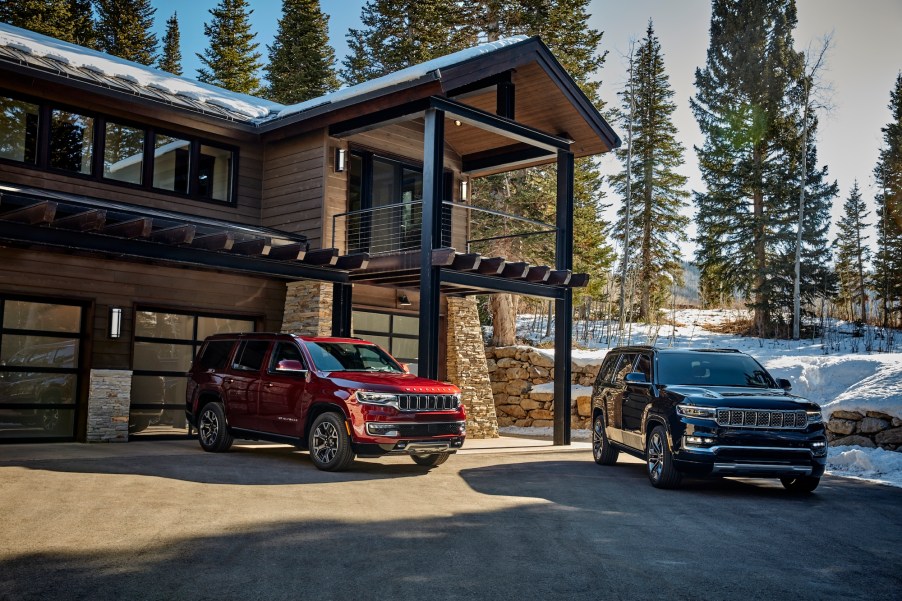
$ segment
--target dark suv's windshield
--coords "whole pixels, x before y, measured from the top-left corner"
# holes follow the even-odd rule
[[[775,381],[759,363],[750,356],[738,353],[724,353],[687,352],[683,353],[663,353],[658,356],[657,371],[657,383],[669,385],[718,386],[732,386],[770,388],[777,388]]]
[[[317,342],[305,341],[304,343],[310,354],[317,369],[321,371],[372,371],[404,373],[402,367],[390,356],[379,347],[371,344],[359,344],[344,342]]]

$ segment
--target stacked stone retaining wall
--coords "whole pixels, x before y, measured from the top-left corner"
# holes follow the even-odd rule
[[[513,346],[509,347],[486,347],[487,363],[499,426],[538,427],[551,427],[553,423],[553,392],[550,385],[554,378],[554,358],[532,347]],[[591,389],[600,366],[600,360],[596,365],[577,361],[571,362],[573,392],[571,402],[571,428],[589,429],[591,420]]]
[[[902,419],[884,413],[873,411],[864,412],[837,410],[832,413],[826,425],[828,433],[829,446],[843,446],[856,445],[868,448],[874,448],[879,447],[884,449],[902,452]]]

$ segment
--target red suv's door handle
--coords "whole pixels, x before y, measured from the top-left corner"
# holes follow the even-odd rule
[[[232,378],[225,378],[225,382],[228,383],[233,383],[234,381],[234,379]]]
[[[274,387],[272,382],[268,382],[264,385],[268,388]]]

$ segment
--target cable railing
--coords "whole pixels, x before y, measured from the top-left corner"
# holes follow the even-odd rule
[[[372,255],[394,254],[420,249],[422,225],[422,201],[412,201],[335,214],[332,219],[332,247],[341,249],[344,254],[365,253]],[[490,253],[493,245],[503,240],[532,238],[539,244],[545,244],[542,235],[549,238],[547,244],[554,248],[555,226],[543,222],[491,209],[447,201],[442,201],[440,246],[484,254]]]

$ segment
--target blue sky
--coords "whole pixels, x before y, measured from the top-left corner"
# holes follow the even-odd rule
[[[828,164],[830,177],[839,181],[840,195],[835,202],[834,216],[838,216],[854,180],[858,180],[864,195],[872,205],[875,192],[872,172],[882,140],[880,129],[889,121],[889,93],[902,66],[902,0],[797,0],[799,24],[795,32],[797,49],[802,50],[832,31],[834,45],[824,78],[832,84],[830,113],[821,113],[818,137],[819,164]],[[702,185],[692,146],[702,144],[702,137],[689,109],[689,99],[694,93],[694,72],[705,63],[711,3],[707,0],[591,0],[591,26],[604,31],[602,50],[609,51],[607,61],[599,76],[602,81],[602,98],[610,105],[617,102],[616,92],[623,87],[630,41],[642,39],[650,17],[665,54],[665,65],[675,92],[677,110],[674,119],[687,151],[683,173],[689,177],[689,189],[700,189]],[[195,55],[208,45],[202,29],[218,0],[195,0],[187,4],[178,0],[151,0],[157,9],[156,24],[161,36],[167,17],[178,10],[182,42],[183,64],[187,76],[194,77],[200,64]],[[321,0],[322,10],[330,16],[330,38],[339,60],[348,52],[344,37],[350,27],[360,27],[360,11],[364,0]],[[282,6],[278,0],[251,0],[253,25],[263,56],[275,33]],[[613,173],[620,165],[613,156],[602,157],[603,170]],[[609,191],[607,202],[617,201]]]

